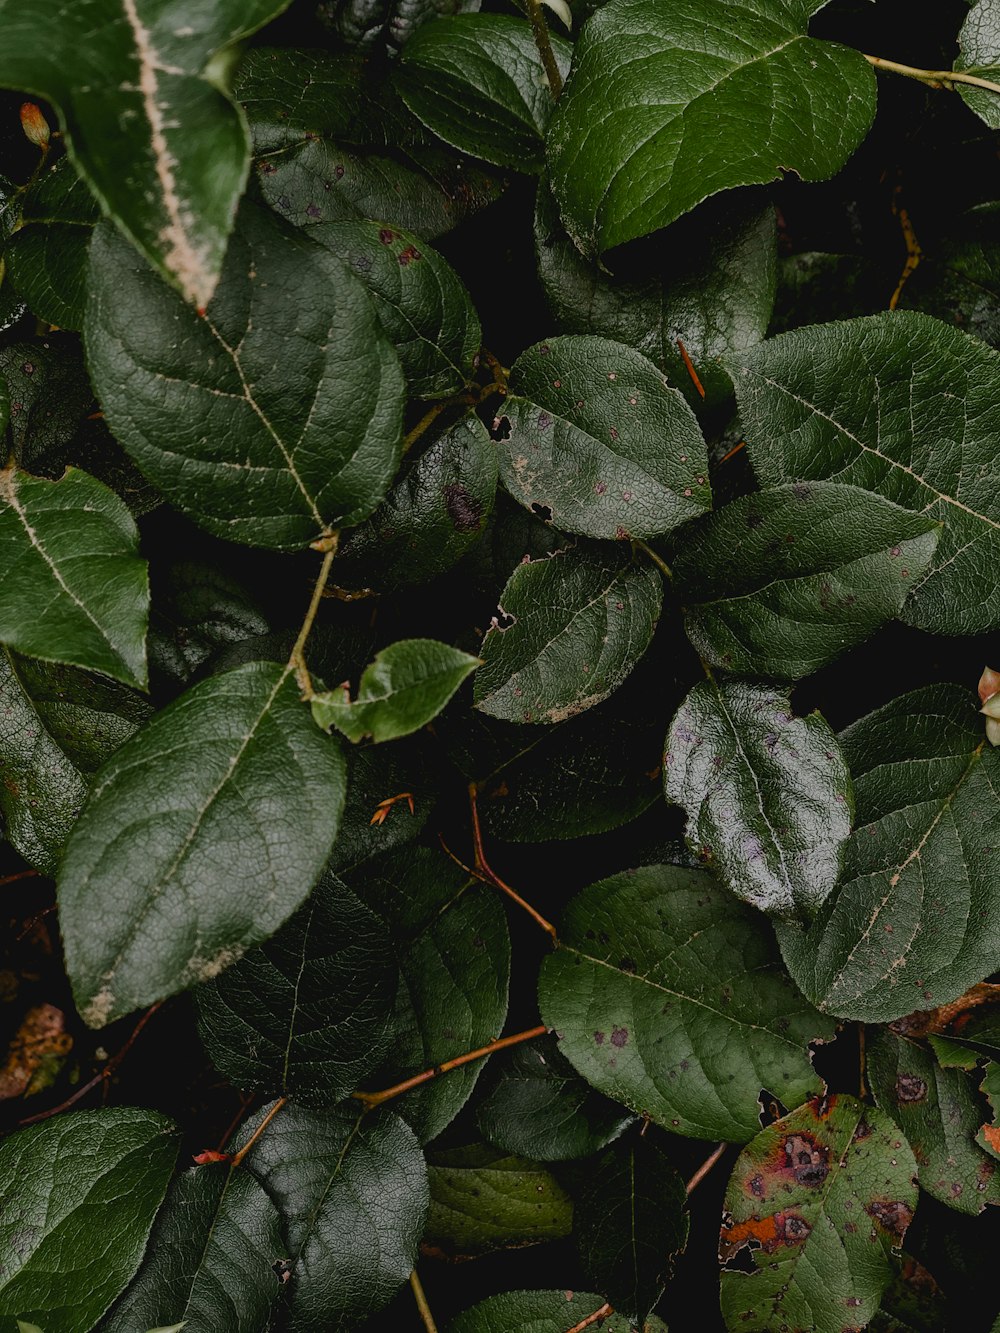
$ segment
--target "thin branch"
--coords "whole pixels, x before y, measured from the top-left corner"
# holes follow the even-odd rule
[[[552,99],[557,100],[563,89],[563,81],[554,54],[546,21],[542,11],[541,0],[525,0],[534,38],[546,75]]]
[[[443,1062],[388,1088],[373,1093],[358,1091],[351,1093],[352,1097],[364,1103],[369,1110],[430,1081],[452,1070],[486,1057],[500,1050],[523,1043],[546,1034],[548,1030],[544,1024],[506,1037],[498,1038],[487,1045]]]
[[[672,580],[673,576],[670,568],[666,561],[652,548],[644,541],[637,539],[633,539],[633,547],[643,552],[658,567],[668,580]]]
[[[435,1322],[419,1277],[415,1268],[410,1275],[409,1280],[417,1308],[427,1333],[437,1333],[437,1326]]]
[[[951,90],[954,84],[959,83],[984,89],[996,93],[1000,93],[1000,84],[962,71],[952,70],[929,70],[911,66],[866,54],[864,57],[873,67],[921,81],[932,87]]]
[[[475,862],[477,876],[502,891],[521,907],[551,938],[554,943],[559,942],[555,926],[544,917],[491,869],[485,857],[477,805],[477,786],[475,782],[469,782],[469,792]]]
[[[4,886],[21,880],[27,878],[39,876],[39,872],[35,869],[30,868],[1,877],[0,878],[0,886]]]
[[[678,337],[676,340],[676,344],[679,350],[686,369],[700,397],[704,400],[706,396],[706,392],[689,355],[683,341]]]
[[[288,665],[295,670],[296,678],[305,699],[311,698],[313,693],[311,679],[304,659],[304,650],[321,602],[330,571],[339,543],[339,533],[333,532],[313,545],[324,552],[322,563],[313,590],[310,602],[298,636],[291,652]]]
[[[685,1189],[688,1196],[700,1185],[725,1153],[728,1143],[720,1142],[712,1153],[697,1169],[687,1183]]]
[[[720,461],[720,466],[731,459],[733,457],[739,452],[745,448],[745,441],[741,440],[731,449],[723,457]]]
[[[246,1144],[232,1156],[232,1167],[238,1167],[275,1117],[287,1103],[287,1097],[281,1097],[275,1103],[257,1127]]]
[[[567,1333],[581,1333],[589,1327],[613,1314],[613,1308],[609,1303],[605,1303],[597,1310],[573,1326]]]

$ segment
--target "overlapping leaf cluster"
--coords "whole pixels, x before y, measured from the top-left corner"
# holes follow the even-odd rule
[[[813,0],[610,0],[606,3],[359,2],[287,5],[88,0],[59,14],[0,0],[0,84],[15,91],[34,160],[0,182],[0,423],[7,439],[0,481],[0,817],[11,861],[52,881],[75,1031],[129,1031],[169,1002],[198,1060],[241,1095],[238,1121],[207,1151],[212,1125],[127,1105],[45,1110],[0,1144],[0,1325],[44,1333],[258,1333],[431,1327],[446,1261],[510,1250],[502,1280],[468,1278],[447,1305],[452,1333],[663,1330],[692,1252],[719,1220],[723,1326],[743,1330],[966,1329],[951,1258],[931,1277],[953,1220],[999,1202],[1000,763],[976,711],[1000,686],[979,658],[1000,625],[1000,298],[996,201],[985,197],[924,255],[894,194],[911,250],[901,281],[873,300],[858,256],[788,252],[790,223],[767,189],[794,172],[800,197],[862,155],[878,104],[875,65],[962,90],[954,124],[979,144],[999,121],[1000,17],[992,0],[968,9],[952,70],[916,71],[831,38]],[[492,243],[545,315],[512,320]],[[909,643],[871,689],[868,644]],[[527,1245],[546,1245],[545,1277],[519,1275]],[[724,1202],[702,1181],[721,1158],[731,1172]],[[925,668],[944,642],[959,672]],[[81,1064],[53,1075],[64,1099]]]

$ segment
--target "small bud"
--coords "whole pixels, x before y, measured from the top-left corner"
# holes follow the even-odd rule
[[[983,671],[978,684],[979,697],[982,704],[981,713],[986,716],[986,736],[992,746],[1000,746],[1000,673],[986,666]]]
[[[30,142],[43,149],[48,146],[50,138],[50,126],[38,106],[32,102],[24,102],[20,108],[20,119],[23,131]]]
[[[978,691],[981,704],[985,702],[1000,691],[1000,672],[985,666],[978,684]]]

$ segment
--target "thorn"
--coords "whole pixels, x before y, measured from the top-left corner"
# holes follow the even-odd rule
[[[370,826],[379,826],[384,823],[393,805],[402,800],[406,800],[411,816],[415,815],[415,805],[413,793],[403,792],[379,802],[373,815],[370,820]]]

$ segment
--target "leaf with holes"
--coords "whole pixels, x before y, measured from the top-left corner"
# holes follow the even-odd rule
[[[865,1107],[851,1096],[829,1096],[809,1102],[760,1132],[742,1153],[729,1180],[720,1243],[720,1256],[728,1261],[747,1249],[755,1270],[751,1272],[723,1271],[722,1308],[727,1329],[766,1333],[782,1322],[825,1333],[842,1333],[847,1319],[852,1327],[863,1328],[873,1316],[893,1275],[891,1256],[901,1245],[917,1202],[914,1158],[894,1123],[881,1110]]]
[[[866,638],[886,620],[900,614],[910,591],[930,568],[942,526],[861,488],[830,483],[795,483],[744,496],[684,530],[670,561],[677,595],[685,608],[685,629],[701,658],[716,668],[791,681],[807,676]]]
[[[66,8],[55,25],[44,12],[7,0],[0,9],[4,38],[0,58],[0,84],[45,97],[57,107],[71,157],[106,212],[154,266],[192,306],[207,306],[218,280],[236,206],[248,178],[249,146],[245,120],[225,91],[226,48],[255,31],[286,7],[287,0],[223,0],[206,11],[175,6],[164,9],[148,0],[95,0]]]
[[[835,735],[818,711],[805,718],[794,717],[788,693],[753,683],[731,680],[699,682],[690,692],[670,725],[664,760],[664,790],[668,800],[683,807],[687,815],[687,839],[692,848],[713,863],[726,886],[743,901],[779,917],[811,918],[833,889],[841,869],[844,845],[851,831],[852,798],[850,776]]]
[[[594,254],[664,227],[722,188],[769,182],[790,169],[806,180],[823,180],[839,170],[866,134],[875,111],[875,76],[860,52],[806,36],[807,21],[823,0],[748,0],[738,5],[720,5],[714,0],[614,0],[587,22],[576,46],[571,79],[551,124],[548,143],[549,169],[566,226],[580,250]]]
[[[1000,354],[965,333],[914,312],[896,312],[798,330],[769,340],[731,364],[753,471],[764,485],[829,478],[871,490],[944,526],[931,565],[913,587],[901,618],[920,628],[948,634],[974,633],[1000,624],[1000,584],[981,573],[1000,564],[1000,504],[993,482],[1000,418],[994,387],[1000,368]]]
[[[5,572],[0,584],[0,641],[27,655],[103,673],[126,684],[145,687],[147,674],[145,641],[149,601],[146,563],[138,557],[138,531],[125,505],[111,490],[83,471],[70,467],[59,481],[35,477],[11,467],[0,473],[0,550]]]
[[[81,1015],[94,1028],[214,976],[273,933],[299,905],[318,878],[335,838],[344,799],[345,765],[336,742],[318,732],[302,704],[290,668],[254,663],[204,681],[163,709],[112,757],[99,775],[67,845],[59,876],[59,911],[67,968]]]
[[[841,883],[807,931],[789,924],[778,927],[782,953],[797,984],[824,1011],[869,1022],[889,1022],[913,1011],[948,1003],[995,969],[1000,947],[1000,875],[992,849],[1000,844],[1000,755],[986,746],[972,694],[954,685],[933,685],[902,696],[848,727],[839,737],[853,780],[856,807],[855,830],[847,846]]]
[[[662,585],[655,568],[634,564],[629,553],[597,545],[575,547],[517,566],[501,595],[500,613],[511,622],[503,628],[495,620],[481,647],[482,666],[477,673],[474,688],[475,705],[486,714],[512,722],[559,723],[606,699],[627,677],[649,645],[662,605]]]
[[[820,1082],[810,1062],[808,1043],[831,1039],[835,1025],[802,999],[785,976],[766,920],[733,899],[707,873],[662,865],[642,867],[593,884],[571,901],[561,924],[557,951],[543,961],[539,982],[539,1003],[544,1023],[556,1031],[561,1051],[594,1088],[674,1132],[700,1138],[745,1142],[759,1130],[758,1101],[763,1088],[788,1106],[817,1090]]]
[[[182,303],[104,222],[98,227],[91,246],[85,339],[92,378],[111,430],[153,483],[209,531],[226,539],[281,549],[302,547],[328,530],[363,520],[382,498],[399,464],[404,386],[398,360],[382,330],[363,287],[332,254],[253,204],[243,205],[217,291],[203,318]]]
[[[600,337],[570,336],[535,345],[521,355],[512,369],[509,394],[502,407],[499,456],[501,476],[512,497],[566,531],[604,539],[644,538],[661,534],[704,512],[711,504],[705,443],[693,413],[677,390],[671,389],[653,364],[633,349]]]

